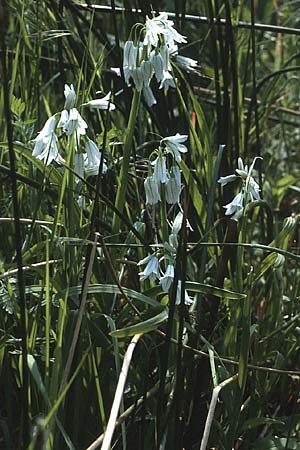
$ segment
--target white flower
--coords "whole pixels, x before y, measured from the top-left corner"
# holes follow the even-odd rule
[[[157,17],[153,19],[149,19],[147,16],[146,25],[146,32],[144,40],[144,45],[148,45],[152,46],[157,47],[159,40],[159,36],[165,32],[163,24],[159,21],[160,16]]]
[[[59,128],[64,128],[67,123],[69,119],[69,113],[65,108],[61,113],[60,119],[57,126]]]
[[[106,96],[100,99],[95,99],[88,102],[82,105],[83,106],[88,106],[92,108],[92,109],[96,109],[107,110],[109,107],[109,111],[115,110],[115,108],[116,108],[114,104],[110,102],[111,92],[109,92]]]
[[[258,157],[255,157],[249,169],[247,165],[245,167],[242,158],[238,157],[238,169],[235,171],[237,175],[233,174],[223,177],[218,180],[222,187],[231,182],[239,178],[243,180],[243,186],[241,191],[232,201],[232,202],[224,206],[226,210],[225,215],[230,215],[242,210],[244,205],[255,200],[260,200],[260,188],[258,184],[252,176],[252,174],[256,160],[262,158]],[[239,218],[237,216],[233,218],[236,220]]]
[[[69,87],[66,83],[64,87],[65,102],[64,109],[66,109],[68,110],[74,107],[76,100],[76,95],[73,84],[72,83]]]
[[[91,140],[88,138],[85,144],[85,148],[87,153],[87,157],[85,160],[85,167],[86,175],[89,176],[93,176],[98,175],[100,163],[101,161],[101,153],[98,148],[95,142]],[[102,169],[102,173],[105,174],[107,171],[107,166],[105,162],[103,161]]]
[[[158,183],[167,183],[169,179],[169,174],[166,165],[166,157],[160,155],[151,163],[154,167],[154,173],[153,175],[157,182]]]
[[[167,250],[173,258],[174,257],[176,256],[176,254],[178,246],[178,238],[176,233],[171,233],[169,236],[169,242],[165,242],[164,245],[165,250]]]
[[[119,77],[121,76],[121,71],[119,67],[112,67],[109,69]]]
[[[138,68],[133,69],[130,71],[130,75],[133,80],[135,86],[138,92],[141,92],[142,88],[143,90],[144,82],[144,76],[143,71],[141,67],[136,67]]]
[[[159,88],[162,89],[164,89],[165,93],[167,92],[169,87],[175,88],[176,86],[173,77],[171,73],[167,71],[164,71],[163,73],[163,77],[160,84]]]
[[[149,87],[151,86],[144,86],[142,91],[143,93],[144,98],[148,106],[150,107],[157,103],[156,99],[155,98],[151,88]]]
[[[165,274],[160,279],[159,283],[162,287],[163,291],[167,292],[169,289],[171,285],[174,278],[174,266],[171,264],[170,263],[167,267]]]
[[[185,71],[189,72],[198,73],[198,65],[197,61],[191,58],[180,55],[176,55],[175,58],[175,60],[179,67],[183,68]]]
[[[139,47],[135,46],[133,42],[134,41],[127,41],[124,46],[123,68],[123,69],[125,81],[129,86],[129,79],[131,75],[132,70],[136,69],[139,55],[140,54]]]
[[[224,177],[220,177],[220,180],[219,178],[218,183],[220,183],[222,187],[226,185],[230,182],[234,181],[239,178],[236,175],[232,174],[233,175],[229,175]]]
[[[128,86],[130,85],[130,79],[131,77],[136,88],[139,92],[142,90],[143,86],[149,85],[151,79],[154,72],[154,70],[150,61],[140,61],[142,57],[143,50],[143,46],[139,43],[136,47],[132,41],[126,41],[124,48],[123,69],[125,81]]]
[[[225,215],[230,215],[235,213],[243,209],[243,205],[244,197],[242,192],[240,192],[240,193],[236,195],[232,201],[228,204],[224,206],[223,206],[226,210]]]
[[[170,176],[170,177],[168,181],[165,186],[166,188],[166,199],[167,203],[171,204],[175,204],[179,203],[180,199],[181,187],[181,176],[179,166],[175,165],[171,167]]]
[[[172,230],[172,234],[176,235],[176,237],[179,233],[181,229],[182,225],[183,217],[183,213],[180,211],[179,211],[176,216],[173,223]]]
[[[152,205],[156,204],[160,201],[161,201],[158,184],[156,178],[153,176],[148,176],[145,180],[144,185],[146,197],[146,203]]]
[[[147,279],[147,277],[150,281],[154,281],[159,278],[159,262],[158,258],[154,255],[150,255],[138,262],[139,267],[141,265],[147,264],[144,270],[145,271],[140,272],[139,275],[141,281]]]
[[[173,155],[178,164],[181,160],[181,154],[179,153],[186,153],[188,150],[186,146],[181,143],[184,142],[188,139],[188,135],[181,135],[177,132],[176,135],[163,138],[160,143],[164,143],[166,147]]]
[[[249,178],[248,187],[250,195],[250,196],[254,197],[250,200],[260,200],[260,195],[259,193],[261,189],[260,188],[257,182],[251,177]]]
[[[80,135],[85,135],[86,133],[86,128],[88,128],[88,126],[76,108],[72,108],[69,112],[65,110],[62,112],[60,121],[58,125],[59,128],[63,128],[63,131],[69,136],[73,134],[75,132],[79,141]]]
[[[141,66],[140,66],[143,76],[143,83],[145,87],[149,86],[151,80],[154,73],[154,70],[152,65],[150,61],[149,60],[147,61],[142,61]]]
[[[176,300],[175,304],[178,305],[182,304],[181,303],[181,297],[182,285],[182,281],[180,280],[178,280],[177,291],[176,296]],[[194,302],[193,301],[189,296],[186,290],[185,289],[184,296],[184,301],[185,305],[190,305]]]
[[[166,43],[171,43],[175,42],[182,43],[186,42],[186,38],[176,31],[173,27],[174,21],[168,20],[168,16],[166,13],[162,13],[152,19],[147,18],[146,23],[146,32],[144,40],[144,45],[151,45],[157,47],[159,41],[160,35],[163,35]]]
[[[172,228],[172,234],[176,235],[177,236],[180,231],[182,227],[183,218],[183,214],[182,211],[179,211],[176,216],[173,223]],[[186,220],[186,225],[192,232],[193,230],[188,220]]]
[[[156,54],[155,51],[152,51],[150,55],[150,61],[152,65],[155,75],[157,82],[160,82],[163,78],[164,67],[164,63],[162,58],[161,53]]]
[[[35,139],[35,141],[40,140],[41,140],[48,137],[55,131],[56,125],[56,121],[55,116],[50,116],[52,117],[48,118],[44,125],[44,126]]]
[[[40,160],[44,160],[45,164],[49,166],[53,160],[60,164],[64,162],[64,160],[59,154],[57,145],[58,139],[55,133],[56,124],[56,120],[54,116],[51,116],[46,122],[43,128],[35,139],[34,138],[35,144],[34,149],[32,155]]]

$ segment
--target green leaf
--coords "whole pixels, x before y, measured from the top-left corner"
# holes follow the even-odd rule
[[[122,295],[122,293],[117,285],[101,284],[93,284],[88,287],[88,293],[91,294],[101,293],[112,294],[117,294]],[[161,306],[159,302],[145,295],[128,288],[122,287],[123,292],[130,298],[137,300],[154,307]],[[80,294],[82,287],[81,285],[77,285],[79,286],[71,287],[68,291],[69,295],[72,296]],[[62,295],[64,294],[59,294]]]
[[[282,425],[286,424],[282,421],[276,419],[263,417],[255,417],[257,418],[250,419],[245,421],[242,426],[241,431],[243,432],[247,430],[255,428],[262,425],[273,425],[278,424]]]
[[[244,293],[239,293],[202,283],[192,282],[186,281],[186,289],[193,292],[197,292],[205,294],[212,295],[217,297],[235,300],[241,300],[247,297]],[[144,293],[149,296],[154,297],[158,295],[163,293],[162,286],[155,286]]]
[[[11,102],[10,107],[11,105],[11,110],[13,113],[14,114],[19,117],[24,112],[25,108],[25,104],[21,99],[16,97],[13,95],[12,94]]]
[[[168,310],[167,308],[157,315],[147,320],[131,326],[109,333],[114,337],[122,338],[135,335],[136,334],[144,334],[154,330],[162,323],[167,320],[168,316]]]
[[[255,443],[255,447],[252,447],[252,450],[300,450],[300,442],[297,441],[293,439],[282,438],[276,437],[266,437],[268,438],[258,439]]]
[[[51,408],[51,404],[44,384],[37,364],[35,359],[34,356],[29,354],[27,357],[27,361],[28,367],[35,382],[44,399],[46,404]],[[69,450],[75,450],[75,448],[71,441],[71,440],[67,434],[58,418],[56,417],[55,419],[58,426],[63,436]]]

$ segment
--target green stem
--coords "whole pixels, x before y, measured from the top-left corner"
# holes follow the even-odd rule
[[[121,169],[120,174],[118,180],[118,187],[117,194],[115,202],[115,206],[121,214],[124,208],[125,202],[125,198],[127,189],[128,177],[129,166],[134,132],[138,109],[140,94],[135,90],[133,96],[127,130],[125,135],[124,146],[123,160]],[[114,214],[112,226],[112,234],[118,234],[120,227],[120,217]]]
[[[169,233],[168,230],[167,217],[166,202],[165,187],[162,183],[161,188],[161,197],[160,212],[161,224],[162,238],[163,242],[168,242]]]

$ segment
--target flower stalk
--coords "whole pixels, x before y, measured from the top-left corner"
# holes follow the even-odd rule
[[[127,130],[126,135],[125,133],[124,148],[122,165],[118,181],[118,186],[116,199],[115,206],[122,214],[124,207],[128,181],[128,175],[131,152],[136,119],[138,111],[140,95],[138,91],[134,90]],[[113,218],[112,227],[112,234],[118,234],[120,227],[120,217],[114,214]]]

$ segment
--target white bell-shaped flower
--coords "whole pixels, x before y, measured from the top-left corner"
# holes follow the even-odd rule
[[[169,291],[169,290],[174,278],[174,266],[173,264],[169,264],[167,267],[166,271],[162,277],[160,278],[159,283],[162,287],[163,291],[165,292]]]
[[[166,157],[161,155],[160,155],[151,163],[154,167],[154,173],[153,175],[156,180],[158,184],[161,183],[167,183],[169,179],[169,174],[166,165]]]
[[[146,203],[152,205],[154,205],[161,201],[161,195],[160,197],[159,187],[156,178],[152,175],[153,176],[149,176],[145,179],[144,186],[146,197]]]
[[[140,272],[139,275],[141,281],[147,279],[151,281],[155,281],[155,280],[160,278],[159,267],[159,262],[158,258],[154,255],[150,255],[138,262],[138,266],[146,264],[144,271]]]

